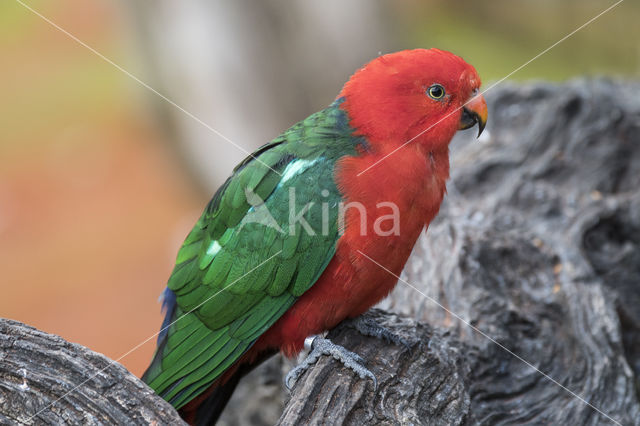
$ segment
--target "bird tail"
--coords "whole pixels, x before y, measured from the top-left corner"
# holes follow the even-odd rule
[[[217,421],[232,395],[241,377],[240,375],[234,373],[224,384],[214,384],[205,392],[179,410],[181,417],[190,424],[196,426],[207,426],[214,425]]]
[[[210,425],[215,423],[229,400],[240,379],[277,351],[271,350],[256,354],[251,354],[250,349],[254,342],[236,346],[231,354],[224,354],[226,358],[238,351],[238,359],[220,375],[208,383],[202,377],[211,372],[201,367],[207,367],[206,363],[199,366],[190,365],[190,372],[200,376],[199,380],[184,383],[186,372],[175,365],[163,368],[163,360],[168,356],[178,357],[172,351],[182,351],[182,355],[191,348],[200,344],[207,336],[207,330],[192,313],[184,314],[177,305],[175,294],[167,288],[162,297],[165,318],[158,336],[157,349],[151,362],[141,379],[148,384],[161,396],[177,408],[181,415],[188,423],[196,425]],[[183,338],[181,345],[168,347],[168,342],[172,333],[180,333],[196,337],[190,347]],[[173,325],[180,319],[183,329],[177,331]],[[206,349],[198,349],[206,355]],[[210,357],[215,357],[216,352],[212,352]],[[197,330],[204,330],[205,338],[202,337],[203,332]]]
[[[196,426],[207,426],[214,425],[218,420],[222,412],[226,406],[240,380],[241,379],[259,365],[278,351],[267,351],[262,353],[255,359],[237,366],[231,370],[219,379],[208,389],[201,395],[188,403],[179,410],[181,417],[190,424]]]
[[[142,381],[148,384],[162,369],[162,355],[166,344],[170,326],[176,319],[177,307],[175,294],[168,288],[166,288],[160,297],[162,305],[162,310],[165,315],[160,331],[157,338],[157,347],[150,365],[141,377]]]

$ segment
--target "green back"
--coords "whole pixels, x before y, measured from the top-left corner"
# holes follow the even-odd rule
[[[362,139],[354,138],[345,113],[336,103],[298,123],[237,166],[233,174],[219,189],[182,245],[168,287],[175,295],[176,305],[170,306],[166,323],[173,323],[161,335],[155,357],[143,378],[158,394],[179,408],[201,393],[253,345],[257,338],[276,322],[298,298],[315,283],[333,256],[339,235],[336,204],[343,200],[334,180],[334,167],[339,157],[357,154],[356,145],[364,143]],[[303,216],[315,234],[309,234],[299,221],[290,221],[290,213],[297,215],[311,202]]]

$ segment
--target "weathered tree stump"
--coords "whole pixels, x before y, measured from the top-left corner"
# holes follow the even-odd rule
[[[581,397],[582,401],[434,304],[417,298],[415,291],[401,284],[385,307],[438,327],[447,327],[465,343],[477,349],[468,359],[472,417],[481,424],[640,424],[638,396],[640,369],[640,128],[640,84],[598,80],[579,80],[560,85],[505,86],[490,94],[490,137],[479,142],[459,139],[453,146],[452,182],[444,209],[426,238],[421,239],[404,274],[406,280]],[[600,414],[584,401],[607,414]]]
[[[487,95],[490,108],[489,135],[478,141],[463,133],[452,145],[452,178],[443,209],[425,237],[420,239],[393,295],[368,315],[407,340],[408,348],[361,335],[345,323],[329,333],[332,340],[360,354],[378,380],[378,389],[326,356],[300,378],[290,395],[283,389],[283,374],[292,365],[276,356],[244,378],[220,420],[220,425],[369,424],[499,425],[512,424],[640,425],[640,84],[599,80],[578,80],[560,85],[537,84],[499,87]],[[0,322],[0,422],[109,424],[113,423],[178,424],[177,413],[119,365],[110,366],[106,358],[12,321]],[[34,414],[79,384],[80,388],[31,419]]]

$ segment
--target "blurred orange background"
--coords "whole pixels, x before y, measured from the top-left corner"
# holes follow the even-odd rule
[[[132,92],[133,82],[96,56],[19,5],[5,6],[0,17],[0,49],[4,64],[0,69],[0,127],[3,136],[0,145],[0,265],[2,288],[0,316],[15,319],[82,344],[115,360],[159,329],[161,319],[158,298],[170,273],[177,248],[198,216],[207,198],[197,193],[171,157],[170,151],[146,114],[144,102]],[[120,38],[126,31],[108,3],[77,1],[59,7],[52,3],[36,2],[39,11],[101,52],[117,59],[122,53],[124,44]],[[154,339],[120,361],[135,374],[141,373],[151,357],[155,344]]]

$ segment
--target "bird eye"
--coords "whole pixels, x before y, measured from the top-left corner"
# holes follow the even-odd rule
[[[427,92],[428,96],[435,100],[440,100],[445,94],[445,90],[443,86],[439,84],[434,84],[427,89]]]

